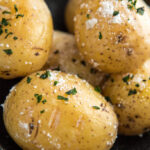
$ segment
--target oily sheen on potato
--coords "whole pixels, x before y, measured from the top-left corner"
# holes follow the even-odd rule
[[[42,68],[46,61],[49,53],[52,41],[52,20],[50,12],[48,8],[43,0],[1,0],[0,3],[0,78],[9,79],[27,75]]]
[[[70,34],[58,31],[55,31],[53,35],[53,44],[51,52],[50,52],[48,60],[43,68],[44,69],[60,70],[64,72],[77,75],[81,78],[84,79],[94,86],[96,87],[98,86],[102,86],[102,85],[104,82],[107,75],[101,72],[94,68],[93,67],[91,64],[87,63],[84,58],[80,53],[76,46],[74,36]]]
[[[130,73],[117,75],[112,75],[109,80],[108,80],[104,86],[103,93],[111,102],[113,105],[116,113],[117,113],[119,121],[119,132],[120,134],[129,135],[138,135],[148,131],[150,131],[150,108],[149,110],[150,104],[150,70],[149,72],[150,61],[147,61],[141,69],[138,69],[138,71],[134,73]]]
[[[31,150],[37,150],[41,149],[50,150],[48,149],[55,150],[59,149],[62,150],[109,150],[112,146],[116,138],[118,122],[115,114],[113,111],[112,107],[95,89],[85,81],[78,78],[77,76],[54,71],[47,70],[41,72],[35,73],[23,79],[18,85],[13,88],[8,96],[4,105],[4,122],[7,130],[10,135],[14,140],[22,149]]]
[[[150,27],[149,29],[150,21],[150,10],[148,6],[141,0],[136,1],[132,0],[129,1],[127,0],[83,0],[81,4],[76,13],[75,32],[77,44],[80,51],[84,54],[85,58],[100,70],[109,73],[123,73],[132,72],[138,68],[142,66],[142,65],[150,56]]]
[[[65,19],[67,27],[70,33],[74,33],[74,21],[75,13],[78,6],[79,8],[79,4],[80,4],[82,0],[69,0],[69,1],[66,8],[65,15]]]

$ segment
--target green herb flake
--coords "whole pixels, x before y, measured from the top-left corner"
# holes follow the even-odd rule
[[[40,112],[42,115],[45,111],[46,110],[41,110]]]
[[[17,20],[19,17],[24,17],[24,15],[22,14],[17,14],[16,17]]]
[[[39,77],[42,79],[46,79],[51,76],[50,73],[50,71],[47,71]]]
[[[113,14],[113,16],[115,16],[119,15],[119,11],[114,11]]]
[[[107,96],[104,98],[109,102],[111,102],[111,98]]]
[[[137,13],[141,15],[144,15],[144,10],[145,12],[144,7],[141,7],[137,9]]]
[[[134,85],[137,87],[140,87],[140,84],[138,83]]]
[[[11,49],[7,49],[3,50],[6,54],[10,56],[11,54],[12,56],[13,52]]]
[[[77,92],[76,88],[74,88],[66,92],[67,95],[73,95],[77,94]]]
[[[13,39],[16,40],[19,38],[15,36],[14,35]]]
[[[3,32],[3,29],[1,27],[0,30],[0,36]]]
[[[8,33],[8,29],[5,29],[5,33]]]
[[[15,11],[18,12],[18,9],[16,3],[14,6]]]
[[[29,84],[30,83],[32,79],[29,77],[27,77],[27,83]]]
[[[94,90],[99,93],[101,93],[102,92],[100,88],[101,87],[95,87],[95,89]]]
[[[92,106],[93,109],[99,110],[101,108],[97,106]]]
[[[135,89],[130,89],[128,93],[128,97],[129,96],[137,94],[137,90]]]
[[[88,14],[85,16],[89,19],[90,18],[90,14]]]
[[[58,83],[58,81],[54,81],[54,85],[55,87]]]
[[[68,101],[69,99],[65,97],[59,95],[58,94],[57,99],[60,100]]]
[[[7,37],[13,34],[12,32],[9,32],[5,37],[5,39],[9,38]]]
[[[37,103],[40,103],[42,99],[42,95],[37,94],[33,95],[36,97],[37,101]]]
[[[3,11],[2,14],[11,14],[11,12],[7,11]]]
[[[130,75],[126,75],[128,76],[123,77],[122,81],[123,79],[123,83],[124,81],[127,85],[130,78]]]
[[[7,26],[10,25],[10,24],[7,19],[3,18],[2,19],[1,23],[3,26]]]
[[[99,32],[99,39],[101,40],[103,37],[101,32]]]
[[[41,102],[44,104],[48,101],[45,99]]]

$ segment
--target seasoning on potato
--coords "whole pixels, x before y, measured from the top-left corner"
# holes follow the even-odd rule
[[[111,75],[110,79],[108,80],[104,86],[103,93],[110,100],[113,105],[116,112],[118,116],[119,122],[119,132],[120,134],[129,135],[137,135],[150,131],[150,102],[150,70],[149,72],[150,61],[147,61],[141,69],[140,69],[135,73],[131,73],[116,75]]]
[[[94,86],[96,87],[99,86],[99,87],[102,86],[102,85],[106,79],[107,75],[101,72],[96,69],[90,64],[86,62],[82,55],[80,55],[75,43],[75,39],[73,35],[69,34],[63,32],[55,31],[53,37],[53,44],[52,49],[47,62],[45,66],[42,68],[45,69],[60,70],[64,72],[77,75],[81,78],[84,79]]]
[[[106,0],[82,0],[82,2],[76,13],[75,32],[76,37],[77,45],[82,54],[84,54],[85,58],[101,71],[108,73],[123,73],[132,72],[138,68],[142,66],[142,65],[150,56],[150,27],[149,29],[150,21],[150,9],[142,0],[134,1],[122,0],[124,1]]]
[[[52,41],[52,27],[53,29],[51,14],[48,8],[43,0],[16,0],[14,1],[10,0],[6,1],[2,0],[0,2],[0,78],[9,79],[24,76],[38,70],[42,68],[46,61],[49,53]]]
[[[74,19],[76,10],[80,5],[78,4],[80,4],[82,0],[69,0],[69,1],[66,8],[65,15],[65,19],[67,27],[70,33],[74,33],[74,23],[75,17]]]
[[[4,107],[4,122],[7,130],[10,135],[19,146],[23,149],[29,150],[48,149],[57,150],[55,149],[68,150],[74,150],[78,149],[87,150],[109,150],[112,146],[116,138],[117,132],[117,128],[118,124],[116,116],[111,105],[90,85],[85,81],[78,78],[77,76],[54,71],[47,70],[41,72],[35,73],[25,78],[17,85],[12,89],[5,102]]]

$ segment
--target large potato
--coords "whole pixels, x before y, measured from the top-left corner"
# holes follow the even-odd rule
[[[94,91],[94,88],[84,81],[73,75],[63,73],[54,71],[46,71],[34,73],[21,81],[17,86],[12,89],[4,105],[4,120],[7,131],[20,147],[26,150],[36,150],[40,149],[49,150],[58,150],[56,149],[65,150],[109,150],[113,144],[116,138],[117,130],[117,121],[116,116],[110,104],[104,100],[104,99],[98,92]]]
[[[16,1],[8,0],[1,0],[0,3],[0,78],[8,79],[23,76],[35,71],[41,69],[47,60],[51,45],[52,41],[52,20],[51,15],[44,1],[42,0],[14,0]]]
[[[75,39],[73,35],[57,31],[54,32],[53,40],[53,44],[52,49],[47,62],[43,69],[59,69],[64,72],[73,74],[77,75],[83,79],[85,79],[94,86],[101,86],[105,80],[106,74],[103,73],[98,71],[97,69],[93,68],[93,66],[85,61],[85,60],[79,52],[77,48],[75,43]]]
[[[139,69],[136,73],[132,73],[117,75],[112,75],[109,80],[105,85],[103,91],[104,91],[104,95],[111,101],[114,106],[114,107],[119,119],[119,132],[120,134],[129,135],[138,135],[150,130],[150,79],[150,70],[149,72],[150,61],[149,61],[144,64],[143,68]]]
[[[70,33],[74,33],[74,21],[75,13],[78,6],[79,8],[79,4],[80,4],[82,0],[69,0],[69,1],[66,8],[65,15],[66,24],[68,29]]]
[[[77,44],[80,51],[84,54],[86,59],[93,64],[99,69],[105,72],[110,73],[118,73],[122,72],[124,73],[131,72],[138,68],[143,64],[145,60],[150,57],[150,27],[149,29],[150,21],[150,10],[142,0],[138,0],[137,4],[132,1],[124,0],[92,0],[83,0],[81,4],[76,13],[75,32]]]

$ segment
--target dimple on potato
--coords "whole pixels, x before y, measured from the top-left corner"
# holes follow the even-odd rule
[[[16,0],[14,1],[10,0],[6,1],[2,0],[0,2],[0,78],[9,79],[24,76],[33,72],[40,70],[43,66],[46,63],[52,42],[52,30],[53,28],[51,15],[46,4],[43,0]]]
[[[121,1],[107,0],[83,0],[81,4],[78,8],[76,13],[75,30],[77,45],[82,54],[84,54],[85,58],[100,70],[107,73],[123,73],[132,72],[143,65],[143,64],[150,56],[150,27],[149,29],[150,21],[150,9],[142,0],[138,0],[137,3],[132,1],[125,0]]]
[[[53,35],[53,44],[48,60],[43,68],[43,70],[49,69],[56,70],[60,70],[60,71],[68,73],[77,75],[81,78],[84,79],[94,86],[102,86],[105,81],[107,77],[107,75],[101,72],[94,68],[91,64],[87,63],[84,58],[80,53],[76,46],[75,39],[73,35],[66,33],[58,31],[55,31]]]
[[[121,134],[133,136],[131,135],[137,135],[142,134],[148,131],[150,131],[150,108],[149,110],[150,104],[150,70],[149,72],[150,61],[148,60],[143,66],[142,68],[138,69],[138,71],[131,73],[116,75],[111,75],[110,79],[106,82],[103,88],[103,94],[110,100],[114,107],[116,114],[117,112],[119,123],[119,133]]]
[[[67,27],[70,33],[74,33],[74,21],[75,17],[74,19],[76,10],[78,8],[80,3],[81,3],[82,0],[69,0],[69,1],[66,7],[65,14],[65,19]]]
[[[109,150],[112,146],[116,138],[117,132],[117,128],[118,124],[117,119],[112,107],[99,93],[94,90],[94,88],[85,81],[78,78],[77,76],[54,71],[46,70],[48,71],[44,71],[32,74],[24,79],[17,85],[12,89],[4,104],[4,122],[7,130],[10,135],[14,140],[22,149],[31,150],[45,149],[46,150],[50,149],[55,150],[59,149],[62,150],[74,150],[78,149],[83,150]]]

